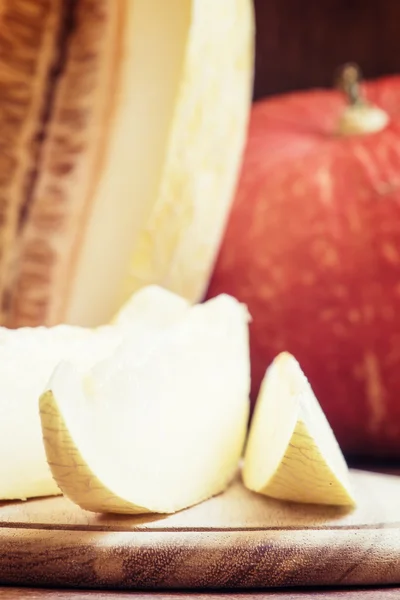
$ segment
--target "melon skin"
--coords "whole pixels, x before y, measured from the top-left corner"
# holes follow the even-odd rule
[[[400,77],[394,76],[368,82],[363,86],[367,99],[388,112],[390,123],[381,133],[344,137],[336,135],[336,127],[346,102],[336,91],[320,90],[289,94],[258,102],[253,106],[243,166],[236,196],[207,297],[226,292],[247,304],[252,317],[250,326],[252,370],[252,397],[254,402],[266,367],[278,353],[285,350],[294,354],[302,365],[342,448],[349,455],[400,457]]]

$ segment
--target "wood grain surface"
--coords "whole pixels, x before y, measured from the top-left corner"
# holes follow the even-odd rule
[[[0,506],[0,584],[101,589],[235,589],[306,586],[336,586],[400,584],[400,477],[359,471],[352,471],[352,477],[360,507],[353,511],[329,507],[309,506],[283,503],[254,494],[244,489],[238,480],[223,494],[188,510],[166,517],[157,516],[135,517],[97,515],[81,510],[64,498],[35,500],[24,503],[6,503]]]
[[[128,600],[181,600],[274,600],[394,600],[400,598],[400,588],[381,588],[341,590],[320,590],[316,589],[310,590],[293,591],[281,590],[257,592],[237,593],[226,592],[222,593],[193,593],[182,592],[168,593],[156,592],[152,593],[104,591],[86,591],[39,589],[12,588],[0,588],[0,599],[53,600]]]

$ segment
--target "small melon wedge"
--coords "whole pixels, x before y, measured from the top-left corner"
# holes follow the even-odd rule
[[[278,499],[298,502],[337,505],[355,505],[355,500],[349,479],[348,467],[332,430],[308,381],[296,359],[287,352],[278,355],[266,372],[257,401],[246,447],[243,470],[243,481],[250,490]]]
[[[37,496],[56,495],[61,493],[51,474],[44,451],[37,399],[44,389],[56,365],[62,360],[72,361],[77,368],[85,371],[114,352],[127,337],[138,341],[153,327],[159,330],[175,322],[184,315],[188,304],[186,300],[157,286],[149,286],[136,293],[122,308],[115,319],[115,326],[107,325],[94,329],[63,325],[52,327],[22,328],[15,330],[0,327],[0,500],[24,499]]]
[[[248,338],[248,314],[244,306],[229,296],[222,295],[205,303],[191,307],[183,318],[161,332],[149,331],[138,344],[137,339],[124,342],[113,356],[95,367],[82,378],[68,363],[59,364],[51,379],[47,390],[40,398],[40,411],[45,449],[53,476],[63,493],[82,508],[96,512],[127,513],[171,513],[197,503],[223,491],[236,473],[246,437],[249,407],[250,372]]]

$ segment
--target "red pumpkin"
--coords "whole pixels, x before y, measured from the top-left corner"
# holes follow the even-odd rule
[[[389,124],[378,126],[379,132],[348,135],[338,134],[338,127],[346,107],[346,98],[339,91],[323,90],[290,94],[261,101],[254,105],[249,130],[249,137],[236,198],[208,292],[208,298],[226,291],[248,305],[251,314],[252,394],[254,400],[266,368],[277,353],[286,350],[294,354],[304,368],[343,449],[349,454],[400,456],[400,76],[380,79],[362,86],[365,97],[388,114]]]

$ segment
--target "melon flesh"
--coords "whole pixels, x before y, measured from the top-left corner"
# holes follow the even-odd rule
[[[22,328],[15,330],[0,327],[0,457],[0,499],[7,500],[57,494],[61,493],[50,472],[44,451],[38,405],[38,398],[45,388],[54,369],[62,359],[70,361],[81,371],[85,371],[114,352],[126,337],[136,338],[144,330],[149,330],[154,326],[159,331],[176,321],[184,314],[187,304],[182,298],[155,286],[150,286],[135,294],[115,318],[115,326],[104,326],[94,330],[64,325],[54,327]]]
[[[250,490],[279,499],[299,502],[338,505],[355,505],[355,500],[350,483],[347,465],[331,428],[314,394],[308,381],[294,357],[288,353],[282,353],[274,361],[267,371],[259,393],[249,434],[244,460],[243,475],[244,483]]]
[[[248,114],[251,99],[253,68],[253,14],[251,0],[234,0],[219,2],[211,0],[130,0],[122,19],[121,28],[123,60],[118,64],[120,72],[113,116],[107,135],[107,148],[93,200],[93,206],[83,239],[65,318],[67,323],[94,326],[108,322],[120,304],[139,288],[152,283],[160,284],[194,302],[203,294],[217,250],[232,199],[246,135]]]
[[[0,130],[0,146],[8,150],[0,164],[0,324],[12,327],[68,324],[91,327],[109,323],[120,306],[137,290],[150,284],[162,285],[193,303],[201,298],[210,275],[232,201],[246,137],[248,116],[252,98],[254,39],[252,0],[84,0],[47,2],[0,0],[0,28],[4,35],[4,51],[0,57],[0,73],[3,126]]]
[[[180,296],[161,287],[156,285],[149,285],[136,292],[132,296],[122,307],[117,313],[113,320],[114,324],[132,329],[133,325],[142,325],[145,327],[153,327],[157,328],[168,326],[183,316],[186,312],[190,305],[188,301]]]
[[[42,440],[37,399],[42,392],[51,373],[59,361],[63,359],[73,360],[76,364],[88,368],[95,362],[104,358],[117,346],[121,339],[113,328],[106,327],[95,331],[61,325],[53,328],[23,328],[16,330],[0,329],[0,499],[24,499],[29,497],[59,494],[60,491],[52,477],[47,464]]]
[[[221,296],[209,302],[190,308],[182,319],[160,332],[149,330],[140,337],[124,342],[113,356],[93,368],[83,378],[67,363],[60,363],[40,401],[40,409],[44,442],[48,461],[54,478],[65,495],[84,509],[101,512],[139,513],[146,512],[170,513],[192,505],[224,490],[236,473],[245,440],[249,410],[250,373],[248,339],[248,315],[246,309],[231,297]]]

